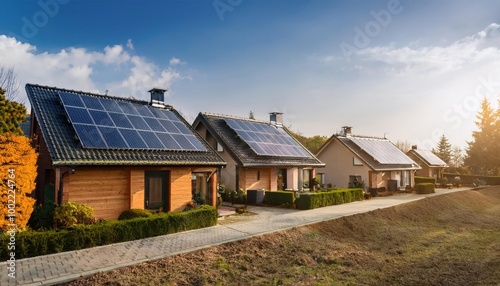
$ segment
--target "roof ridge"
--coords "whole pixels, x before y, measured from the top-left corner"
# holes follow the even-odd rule
[[[338,137],[347,138],[355,138],[366,139],[370,139],[385,140],[390,142],[390,140],[386,138],[374,136],[360,135],[354,135],[346,136],[341,134],[337,134],[334,136]]]
[[[79,90],[70,89],[53,86],[47,86],[36,84],[27,83],[26,85],[42,88],[51,89],[60,91],[77,93],[86,95],[99,97],[114,100],[127,101],[132,103],[149,104],[149,101],[145,100],[128,97],[113,96],[111,95],[90,92]],[[169,105],[165,105],[168,107],[173,109],[173,106]]]
[[[248,121],[253,122],[262,123],[272,125],[270,121],[261,120],[248,118],[243,117],[239,116],[229,115],[216,113],[206,112],[200,112],[204,115],[219,117],[221,117],[231,119],[235,119]]]

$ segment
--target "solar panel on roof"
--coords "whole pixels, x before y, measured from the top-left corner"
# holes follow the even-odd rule
[[[249,147],[258,155],[273,156],[296,157],[310,157],[311,155],[281,127],[263,123],[227,118],[224,120]]]
[[[126,115],[119,113],[111,113],[111,112],[107,114],[112,118],[112,120],[116,127],[129,128],[134,128],[133,126],[128,119]]]
[[[73,124],[74,127],[80,139],[83,146],[91,146],[97,148],[107,148],[106,144],[102,138],[96,126],[79,124]]]
[[[129,120],[135,128],[135,129],[140,130],[150,130],[150,128],[143,118],[139,116],[131,115],[129,115],[127,116]]]
[[[71,121],[71,122],[76,123],[93,124],[92,118],[91,117],[88,111],[84,108],[73,107],[67,106],[66,110]]]
[[[83,101],[86,107],[90,109],[104,110],[104,108],[101,103],[99,98],[87,96],[85,96],[81,98]]]
[[[116,101],[108,99],[100,99],[100,101],[106,111],[111,112],[123,113],[122,109],[119,106]]]
[[[357,145],[371,156],[377,161],[382,164],[413,164],[414,162],[400,150],[390,142],[386,140],[367,138],[350,137],[349,139]]]
[[[206,147],[201,142],[177,115],[170,110],[164,110],[144,105],[123,101],[119,101],[87,95],[59,92],[60,99],[70,120],[73,125],[83,147],[88,148],[111,149],[148,149],[190,151],[206,151]]]
[[[426,161],[431,165],[436,165],[443,166],[447,164],[442,160],[430,150],[425,150],[417,149],[412,151],[416,152],[418,154]]]
[[[70,93],[66,92],[59,92],[59,96],[61,100],[65,106],[84,107],[84,105],[79,95],[77,94]]]
[[[96,110],[90,110],[87,112],[89,112],[93,120],[96,125],[110,126],[114,126],[114,124],[107,112]]]
[[[109,148],[128,148],[128,145],[120,134],[117,128],[113,128],[109,127],[99,126],[98,128],[104,140],[107,144],[108,149]]]
[[[146,144],[143,140],[142,138],[136,130],[118,128],[119,132],[122,134],[123,138],[126,138],[129,148],[134,149],[146,149],[148,148]]]

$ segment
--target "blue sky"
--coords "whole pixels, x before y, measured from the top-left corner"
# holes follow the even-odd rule
[[[434,147],[439,136],[444,133],[454,145],[464,147],[475,127],[473,122],[481,97],[488,97],[496,107],[500,88],[500,1],[380,1],[270,0],[88,1],[66,0],[15,1],[3,0],[0,4],[0,64],[16,69],[22,85],[30,83],[103,93],[107,90],[110,95],[148,99],[147,90],[154,86],[169,89],[166,100],[192,121],[200,111],[245,116],[252,110],[258,119],[267,119],[270,111],[285,112],[285,124],[307,136],[333,134],[345,125],[353,126],[353,134],[385,136],[394,142],[401,140],[427,148]]]

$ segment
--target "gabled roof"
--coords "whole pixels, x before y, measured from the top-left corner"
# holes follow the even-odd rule
[[[20,124],[20,127],[23,132],[24,135],[29,138],[30,136],[30,131],[31,115],[29,114],[25,116],[25,121]]]
[[[317,155],[319,156],[324,149],[328,148],[333,140],[336,140],[342,144],[363,161],[372,169],[375,171],[396,170],[416,170],[421,168],[415,162],[388,140],[384,138],[381,138],[353,135],[346,136],[342,135],[333,135],[320,149]]]
[[[178,119],[178,123],[183,125],[196,137],[204,147],[202,151],[192,150],[139,149],[121,148],[84,148],[81,143],[60,99],[60,93],[65,92],[81,96],[94,97],[99,99],[130,103],[147,106],[148,102],[89,93],[39,85],[27,84],[26,89],[34,114],[46,143],[53,165],[131,165],[154,166],[171,165],[207,165],[218,166],[227,164],[190,125],[175,109],[170,108],[171,113]]]
[[[448,167],[448,165],[430,150],[416,149],[412,149],[407,152],[407,154],[413,154],[416,158],[420,159],[421,162],[430,167]]]
[[[309,167],[322,167],[325,165],[321,162],[294,138],[287,129],[281,125],[274,122],[264,121],[218,114],[208,113],[200,113],[193,123],[195,128],[201,123],[232,156],[237,161],[240,166],[258,166]],[[268,155],[273,152],[272,150],[265,155],[259,151],[259,143],[253,142],[252,138],[258,131],[254,132],[244,133],[234,129],[228,124],[242,122],[247,125],[259,126],[261,124],[269,125],[278,130],[280,135],[273,135],[272,138],[280,137],[285,138],[288,142],[276,143],[279,141],[273,141],[276,148],[292,148],[289,146],[294,146],[296,155],[291,155],[284,152],[279,155]],[[242,134],[251,137],[242,138]]]

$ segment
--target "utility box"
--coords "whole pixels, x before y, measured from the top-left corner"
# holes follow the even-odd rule
[[[396,180],[388,180],[387,183],[388,190],[394,192],[398,190],[398,181]]]
[[[265,191],[263,190],[247,190],[247,204],[256,205],[261,205],[263,202],[265,194]]]

